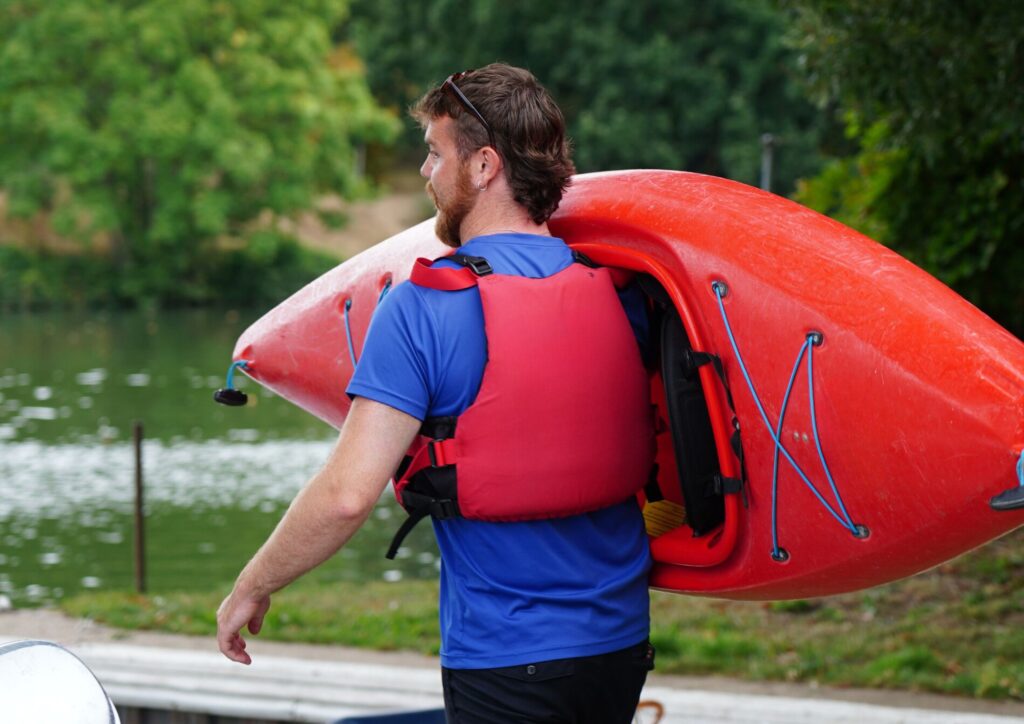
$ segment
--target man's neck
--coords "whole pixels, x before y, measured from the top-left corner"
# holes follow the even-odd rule
[[[538,224],[531,219],[525,208],[510,199],[504,200],[482,198],[462,222],[460,229],[460,235],[464,243],[479,236],[501,233],[520,233],[547,236],[551,235],[546,222]]]

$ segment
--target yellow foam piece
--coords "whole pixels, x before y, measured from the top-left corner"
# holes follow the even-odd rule
[[[658,537],[684,524],[686,519],[684,506],[669,500],[647,501],[643,509],[646,531],[651,537]]]

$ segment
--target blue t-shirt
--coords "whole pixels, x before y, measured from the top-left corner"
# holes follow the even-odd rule
[[[648,543],[639,508],[633,500],[591,513],[550,520],[494,523],[460,518],[433,522],[442,560],[440,605],[442,666],[459,669],[489,668],[611,652],[645,640],[649,632]],[[384,403],[419,419],[461,414],[476,398],[488,355],[478,288],[449,292],[403,283],[393,289],[374,314],[360,360],[346,392]],[[473,238],[459,253],[486,257],[496,273],[542,278],[573,264],[570,248],[560,239],[524,234],[499,234]]]

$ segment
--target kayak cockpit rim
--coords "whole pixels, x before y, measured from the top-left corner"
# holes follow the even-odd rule
[[[651,543],[656,558],[661,562],[680,566],[711,567],[722,563],[729,557],[736,547],[743,508],[740,493],[727,493],[723,495],[724,517],[722,524],[715,529],[697,537],[693,530],[685,524],[653,539]],[[648,254],[632,249],[595,243],[573,243],[569,245],[599,265],[618,268],[651,276],[666,292],[681,320],[686,334],[695,350],[707,351],[707,347],[682,290],[664,265]],[[742,472],[730,442],[733,432],[729,423],[732,418],[725,392],[711,365],[703,365],[698,370],[714,440],[718,464],[723,477],[742,479]]]

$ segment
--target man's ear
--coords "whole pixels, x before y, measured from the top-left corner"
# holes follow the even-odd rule
[[[478,187],[486,187],[502,172],[503,162],[499,154],[490,146],[485,146],[477,151],[478,157],[475,164],[475,169],[477,176],[475,180]]]

